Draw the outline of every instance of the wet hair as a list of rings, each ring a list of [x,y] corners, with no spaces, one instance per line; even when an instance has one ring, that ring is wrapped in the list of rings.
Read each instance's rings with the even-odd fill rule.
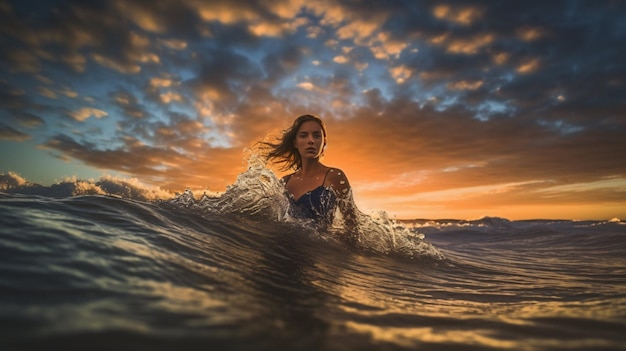
[[[317,116],[310,114],[305,114],[296,118],[290,128],[283,130],[282,136],[278,138],[276,143],[266,142],[260,142],[261,146],[265,149],[265,156],[267,161],[273,161],[278,164],[282,164],[282,170],[294,169],[298,169],[302,167],[302,159],[297,149],[293,144],[299,129],[304,122],[311,121],[317,122],[321,126],[325,143],[327,134],[324,122]]]

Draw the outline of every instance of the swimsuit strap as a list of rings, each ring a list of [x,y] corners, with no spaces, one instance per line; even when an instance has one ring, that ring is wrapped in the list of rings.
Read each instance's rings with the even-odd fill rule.
[[[290,179],[295,173],[294,171],[294,173],[287,175],[283,177],[285,184],[286,185]],[[325,183],[329,173],[332,169],[333,168],[329,168],[326,173],[323,181],[321,185],[322,186],[324,186]]]
[[[329,173],[332,169],[333,168],[329,168],[326,173],[324,179],[322,183],[322,185],[323,187],[325,183],[328,175]]]

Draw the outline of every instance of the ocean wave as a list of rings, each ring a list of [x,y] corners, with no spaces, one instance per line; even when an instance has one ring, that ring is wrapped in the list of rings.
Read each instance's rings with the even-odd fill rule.
[[[499,233],[514,233],[531,229],[538,226],[545,228],[551,228],[563,231],[576,228],[583,228],[597,226],[602,226],[625,225],[626,223],[617,218],[613,218],[606,220],[590,220],[584,221],[563,219],[559,220],[550,219],[550,220],[541,219],[525,220],[512,220],[500,217],[485,217],[475,220],[453,219],[425,219],[403,220],[401,222],[410,229],[427,233],[463,232],[482,233],[488,234]]]
[[[383,211],[376,217],[361,216],[362,235],[356,249],[336,240],[342,229],[318,230],[312,222],[289,217],[282,183],[262,165],[254,165],[222,194],[195,194],[190,191],[157,202],[122,198],[132,191],[114,197],[103,194],[53,197],[0,193],[0,273],[0,321],[0,350],[42,350],[53,344],[64,349],[92,348],[121,350],[143,348],[154,350],[185,349],[264,350],[287,349],[311,350],[384,349],[492,349],[495,343],[511,349],[625,349],[623,334],[626,307],[623,257],[626,251],[623,225],[616,221],[511,221],[497,217],[472,220],[419,220],[414,227],[390,219]],[[444,262],[431,260],[440,249],[446,254]],[[21,179],[12,177],[14,190]]]
[[[203,194],[198,200],[192,191],[188,190],[163,203],[206,215],[236,215],[251,220],[256,220],[258,225],[268,224],[267,221],[286,223],[296,226],[304,233],[325,241],[341,243],[348,231],[352,232],[355,228],[347,228],[341,220],[335,222],[328,228],[319,226],[313,220],[294,217],[290,215],[289,204],[283,181],[272,172],[258,156],[252,155],[248,161],[248,169],[240,174],[232,185],[228,186],[224,193],[211,196]],[[389,218],[386,212],[381,211],[377,218],[359,212],[357,218],[357,248],[367,252],[413,259],[444,259],[444,255],[432,245],[424,240],[424,234],[412,230],[401,223]]]
[[[235,182],[227,187],[223,193],[211,193],[194,191],[187,189],[182,193],[173,194],[160,188],[146,185],[135,179],[124,179],[108,176],[101,177],[98,181],[69,178],[48,187],[32,183],[12,172],[0,176],[0,191],[5,193],[30,195],[54,198],[62,198],[86,195],[104,195],[118,197],[124,199],[157,203],[161,206],[180,209],[207,217],[236,216],[257,226],[271,226],[275,224],[285,224],[297,227],[300,232],[315,239],[341,245],[348,232],[354,232],[353,228],[346,228],[339,215],[331,227],[322,227],[310,219],[297,218],[290,215],[290,206],[283,182],[269,169],[259,155],[253,154],[248,158],[248,169],[239,174]],[[357,236],[356,249],[370,253],[412,259],[430,259],[441,260],[445,257],[439,250],[425,240],[425,235],[389,217],[386,212],[382,211],[375,217],[359,212],[357,218]]]
[[[47,186],[42,185],[30,182],[12,171],[6,174],[0,174],[0,191],[7,193],[62,198],[83,195],[105,195],[123,197],[121,198],[143,201],[153,201],[171,198],[173,194],[158,187],[149,186],[141,183],[136,179],[123,179],[106,175],[101,177],[98,181],[73,178],[67,178],[57,183]]]

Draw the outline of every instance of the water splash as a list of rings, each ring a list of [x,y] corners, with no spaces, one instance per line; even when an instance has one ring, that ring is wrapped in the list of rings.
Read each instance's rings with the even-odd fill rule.
[[[239,174],[235,182],[227,187],[226,191],[220,195],[203,195],[197,200],[190,189],[166,202],[205,215],[231,215],[242,216],[247,220],[258,221],[260,225],[269,224],[266,222],[285,223],[297,226],[304,232],[323,240],[343,244],[347,233],[355,233],[356,239],[353,245],[364,252],[414,259],[430,258],[439,260],[444,258],[443,254],[424,239],[424,234],[416,232],[393,220],[384,212],[380,212],[378,219],[358,211],[354,227],[347,227],[346,222],[338,209],[342,206],[341,201],[351,201],[355,209],[352,196],[338,200],[337,212],[330,227],[320,225],[312,220],[295,217],[290,214],[290,204],[283,180],[279,179],[266,165],[265,160],[256,153],[249,156],[247,170]]]
[[[376,253],[413,259],[424,258],[444,259],[444,255],[431,244],[424,240],[425,234],[410,230],[404,225],[390,218],[386,212],[380,211],[377,218],[362,214],[359,217],[359,244],[365,249]]]

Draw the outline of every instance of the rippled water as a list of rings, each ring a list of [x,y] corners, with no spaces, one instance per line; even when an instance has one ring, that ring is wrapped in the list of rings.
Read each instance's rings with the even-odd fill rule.
[[[0,200],[1,219],[0,262],[0,347],[8,350],[57,349],[141,349],[303,350],[524,349],[626,349],[626,239],[626,227],[620,222],[511,222],[500,219],[449,223],[433,222],[406,224],[415,232],[426,233],[426,240],[445,256],[410,258],[349,247],[294,224],[232,215],[210,215],[175,207],[104,196],[53,198],[3,194]]]
[[[187,193],[167,202],[150,202],[103,195],[45,196],[0,193],[0,350],[137,350],[494,350],[626,350],[626,226],[624,222],[516,221],[490,217],[475,221],[418,221],[397,223],[386,218],[362,218],[362,240],[356,248],[337,240],[338,230],[322,231],[309,223],[287,217],[281,183],[264,170],[254,169],[241,175],[237,182],[219,197],[196,199]]]

